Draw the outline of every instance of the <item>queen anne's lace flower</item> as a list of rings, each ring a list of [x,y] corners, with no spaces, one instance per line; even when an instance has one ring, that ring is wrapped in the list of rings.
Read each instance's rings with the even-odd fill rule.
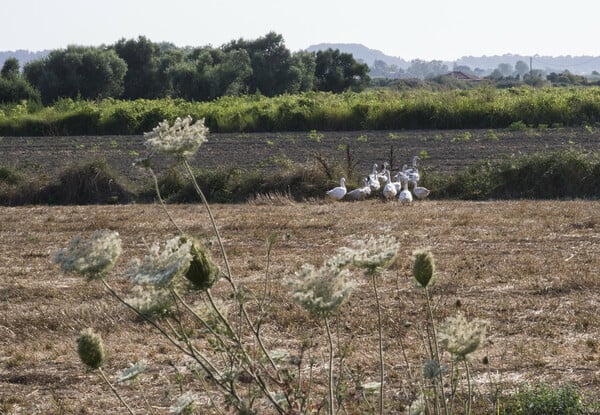
[[[326,263],[323,267],[317,268],[309,264],[305,264],[302,268],[300,272],[296,274],[296,278],[290,281],[293,288],[293,297],[308,311],[313,315],[322,316],[326,316],[335,313],[349,297],[356,285],[354,281],[348,280],[349,273],[347,269],[338,267]]]
[[[187,158],[194,154],[198,149],[207,139],[208,129],[204,124],[204,118],[192,123],[192,119],[189,115],[182,119],[178,117],[171,127],[166,119],[162,122],[150,132],[144,133],[146,147],[153,152],[165,153],[173,155],[177,157]]]
[[[429,249],[424,249],[415,251],[414,251],[413,255],[414,259],[413,266],[413,275],[416,281],[425,289],[433,280],[435,269],[435,264],[433,256]]]
[[[96,369],[102,366],[105,361],[106,357],[101,336],[93,331],[90,327],[81,332],[77,340],[77,348],[78,354],[82,362],[92,369]]]
[[[377,238],[371,237],[367,240],[356,241],[353,248],[343,248],[342,251],[347,257],[351,257],[354,264],[369,273],[384,269],[392,265],[396,259],[399,248],[399,244],[394,237],[385,236],[381,236]]]
[[[93,232],[89,238],[85,238],[78,236],[73,239],[68,247],[57,252],[54,258],[54,262],[60,265],[63,272],[71,272],[86,276],[90,279],[101,276],[108,272],[115,264],[122,252],[121,241],[117,232],[108,230],[98,230]]]
[[[448,318],[442,326],[439,332],[440,343],[451,353],[454,355],[457,360],[464,360],[467,355],[477,350],[482,344],[486,334],[487,322],[477,319],[468,322],[462,314],[458,314],[457,316]]]
[[[174,303],[174,298],[167,288],[160,287],[156,287],[152,285],[134,286],[133,292],[134,296],[125,299],[126,303],[135,308],[144,315],[163,315],[170,310]]]
[[[129,269],[126,275],[136,284],[141,285],[153,285],[159,287],[165,287],[169,286],[175,281],[184,275],[188,270],[192,256],[190,252],[191,246],[191,240],[183,242],[180,237],[176,237],[166,242],[164,249],[161,253],[159,244],[154,244],[151,249],[150,255],[146,255],[143,261],[136,259],[131,262]]]

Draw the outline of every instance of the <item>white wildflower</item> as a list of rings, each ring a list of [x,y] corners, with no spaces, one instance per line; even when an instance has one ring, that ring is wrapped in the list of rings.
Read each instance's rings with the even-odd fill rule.
[[[140,374],[144,373],[148,368],[148,366],[145,360],[141,360],[136,363],[128,368],[122,371],[119,377],[115,382],[119,383],[137,378]]]
[[[349,273],[347,269],[334,266],[326,263],[323,267],[317,268],[309,264],[305,264],[302,268],[300,272],[296,274],[296,278],[289,281],[293,288],[293,297],[308,311],[314,315],[321,316],[326,316],[335,313],[349,297],[356,285],[354,281],[348,280]]]
[[[188,391],[178,397],[175,403],[170,408],[169,412],[173,414],[179,414],[183,413],[191,408],[198,399],[197,395],[192,393]]]
[[[142,286],[136,286],[133,290],[134,296],[125,299],[125,302],[135,308],[144,315],[163,315],[169,310],[174,303],[174,298],[167,288],[156,287],[152,285],[144,285]]]
[[[158,152],[170,154],[179,157],[187,158],[195,153],[198,149],[207,139],[208,129],[204,124],[204,118],[192,123],[192,119],[189,115],[182,119],[178,117],[171,127],[166,119],[162,122],[150,132],[144,133],[146,140],[145,144],[147,148],[154,152]]]
[[[154,244],[151,248],[150,255],[146,255],[143,261],[136,259],[131,262],[130,267],[126,275],[136,284],[141,285],[154,285],[160,287],[166,287],[170,285],[185,274],[189,268],[192,257],[190,250],[192,242],[188,240],[182,243],[181,237],[176,237],[166,242],[164,249],[161,253],[159,244]]]
[[[400,245],[394,237],[386,236],[370,237],[367,241],[362,240],[355,242],[353,248],[343,248],[342,252],[351,257],[354,264],[368,272],[368,273],[377,272],[392,265],[396,259]]]
[[[115,264],[122,252],[121,241],[117,232],[108,230],[98,230],[93,232],[89,238],[84,238],[80,236],[75,237],[71,242],[68,247],[57,252],[54,258],[54,262],[60,265],[63,272],[71,272],[86,276],[90,279],[101,276],[108,272]]]
[[[468,322],[462,314],[458,314],[457,316],[448,318],[439,330],[440,343],[458,360],[464,360],[467,355],[477,350],[482,344],[486,334],[487,322],[477,319]]]

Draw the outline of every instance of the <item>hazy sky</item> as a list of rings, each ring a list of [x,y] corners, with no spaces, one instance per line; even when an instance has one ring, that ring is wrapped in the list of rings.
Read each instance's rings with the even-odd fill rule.
[[[0,11],[0,51],[57,49],[72,45],[96,46],[113,44],[122,38],[134,39],[142,35],[154,42],[168,41],[178,46],[219,46],[234,39],[255,39],[271,31],[281,34],[292,53],[316,43],[361,43],[370,48],[409,60],[417,58],[427,60],[454,60],[467,55],[480,56],[510,53],[528,55],[600,55],[600,0],[545,1],[533,0],[501,0],[497,1],[473,0],[306,0],[189,0],[96,0],[2,0]]]

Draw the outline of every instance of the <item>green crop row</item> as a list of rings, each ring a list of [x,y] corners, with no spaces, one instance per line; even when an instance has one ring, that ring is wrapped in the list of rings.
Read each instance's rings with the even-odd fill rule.
[[[164,119],[170,120],[188,115],[196,119],[203,118],[212,132],[235,132],[360,130],[419,129],[505,128],[516,122],[534,126],[543,125],[560,125],[564,126],[591,125],[600,122],[600,87],[540,88],[523,87],[506,89],[484,87],[468,90],[431,91],[427,90],[396,91],[383,89],[337,94],[322,92],[314,92],[268,98],[258,94],[238,97],[225,97],[209,102],[193,102],[171,99],[126,101],[111,99],[92,101],[64,99],[47,108],[25,103],[0,107],[0,135],[22,136],[29,135],[75,135],[140,134],[151,129]]]

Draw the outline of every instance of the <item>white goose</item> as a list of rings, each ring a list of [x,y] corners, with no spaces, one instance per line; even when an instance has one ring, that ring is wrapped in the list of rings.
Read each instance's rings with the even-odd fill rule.
[[[420,160],[419,156],[414,156],[412,160],[412,167],[404,171],[407,176],[409,181],[415,188],[420,178],[420,176],[419,171],[417,165],[417,160]]]
[[[406,204],[410,205],[412,202],[413,198],[411,193],[408,189],[408,183],[406,179],[405,178],[402,182],[402,189],[399,195],[398,199],[401,204]]]
[[[408,177],[407,172],[408,168],[407,164],[404,164],[402,170],[397,173],[395,177],[396,179],[396,186],[398,194],[401,191],[402,187],[402,181],[407,180],[408,180]]]
[[[386,172],[386,184],[384,185],[382,193],[386,201],[388,201],[392,199],[397,195],[398,191],[395,183],[391,181],[390,173],[387,169]]]
[[[389,172],[388,168],[389,164],[386,162],[384,162],[383,165],[383,169],[377,175],[378,179],[384,184],[389,182],[390,178],[388,174]]]
[[[343,176],[340,180],[340,186],[338,186],[326,192],[326,195],[335,200],[340,200],[346,195],[347,191],[347,190],[345,186],[345,179]]]
[[[370,195],[371,190],[368,184],[368,178],[364,178],[363,181],[363,187],[360,187],[346,193],[346,198],[352,200],[357,201],[366,199],[366,197]]]
[[[430,193],[430,190],[424,187],[420,186],[415,186],[412,190],[412,191],[416,199],[422,200],[426,198]]]
[[[374,164],[372,170],[371,174],[369,176],[369,185],[372,191],[376,192],[380,189],[381,185],[379,181],[377,169],[377,164]]]

